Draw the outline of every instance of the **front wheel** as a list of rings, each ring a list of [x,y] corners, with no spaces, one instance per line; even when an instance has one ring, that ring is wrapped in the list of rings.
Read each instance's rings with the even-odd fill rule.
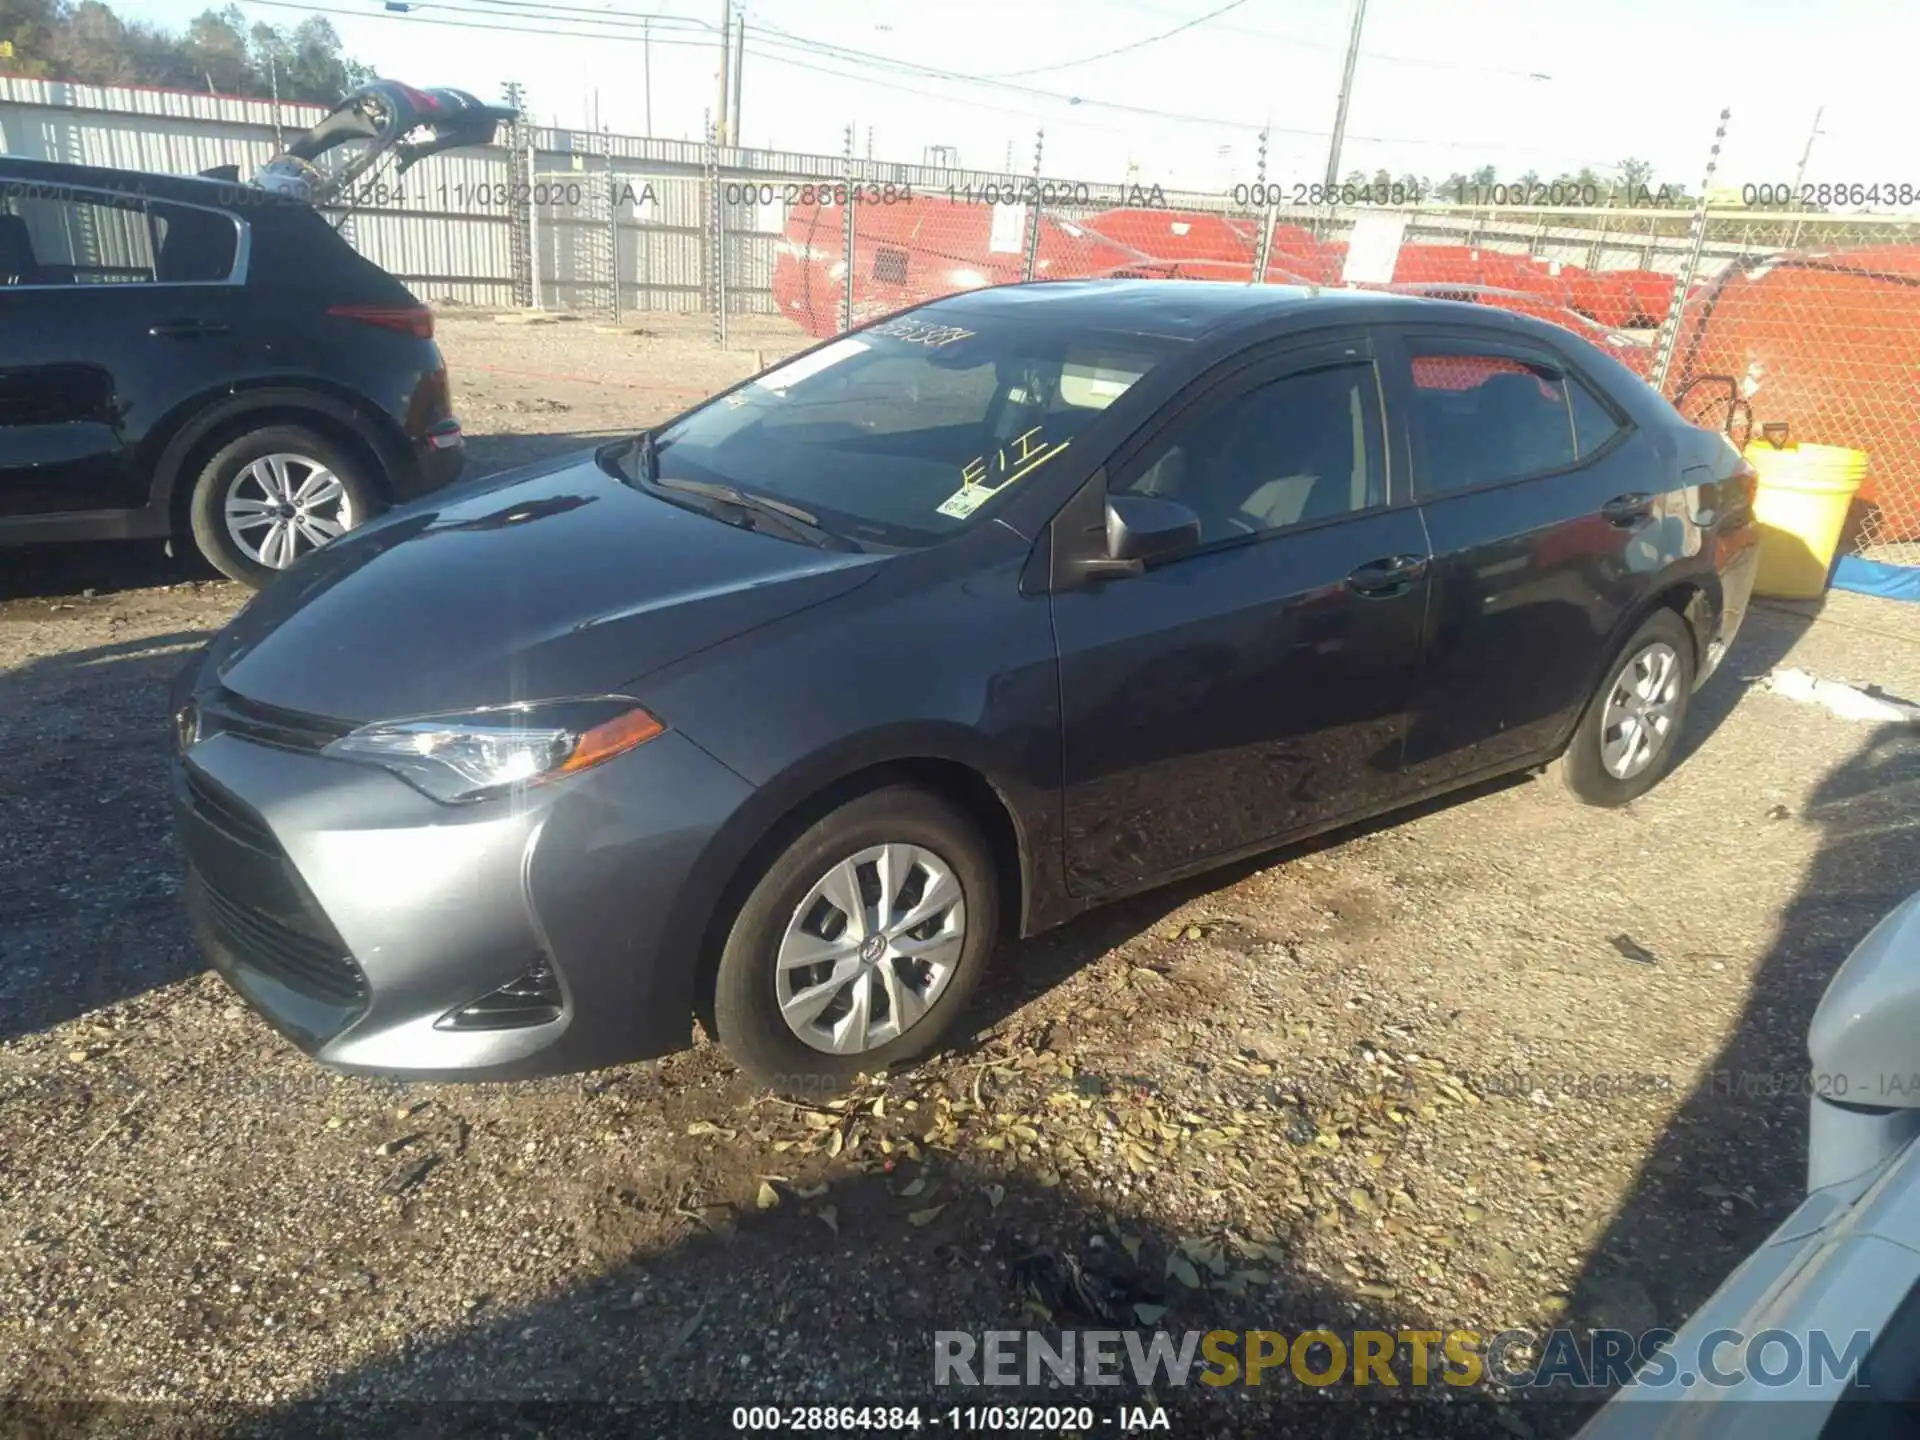
[[[238,582],[256,588],[310,552],[367,520],[375,507],[377,492],[361,461],[330,440],[300,425],[273,425],[249,432],[229,442],[209,459],[196,480],[190,503],[192,530],[198,549],[217,569]]]
[[[1649,617],[1625,645],[1592,698],[1558,764],[1564,784],[1584,803],[1616,807],[1644,795],[1673,767],[1696,676],[1693,639],[1683,620],[1671,610],[1661,609]]]
[[[963,1010],[989,959],[999,927],[999,889],[992,855],[969,817],[940,798],[915,787],[892,786],[850,800],[802,832],[765,870],[736,915],[719,962],[714,999],[716,1038],[754,1081],[789,1094],[833,1093],[856,1077],[917,1057],[935,1046]]]

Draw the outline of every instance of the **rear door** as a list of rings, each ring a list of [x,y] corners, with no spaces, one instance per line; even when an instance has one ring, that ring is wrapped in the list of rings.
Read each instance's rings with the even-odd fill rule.
[[[233,369],[238,269],[244,253],[237,221],[223,212],[146,200],[118,192],[25,184],[7,187],[0,214],[0,244],[13,258],[0,282],[0,522],[139,509],[148,502],[150,479],[137,459],[143,438],[183,401],[220,383]]]
[[[1378,375],[1364,334],[1283,350],[1214,383],[1109,463],[1107,492],[1152,495],[1186,504],[1202,519],[1201,545],[1134,576],[1085,584],[1053,596],[1063,712],[1066,849],[1070,886],[1083,895],[1121,888],[1326,823],[1391,793],[1425,604],[1425,542],[1417,512],[1391,501]]]
[[[1655,440],[1558,351],[1503,331],[1411,325],[1381,328],[1383,362],[1396,423],[1404,423],[1412,461],[1412,482],[1432,550],[1431,602],[1407,733],[1404,774],[1409,790],[1427,789],[1534,757],[1552,748],[1575,722],[1618,626],[1647,594],[1663,550],[1648,542],[1650,528],[1686,506]]]

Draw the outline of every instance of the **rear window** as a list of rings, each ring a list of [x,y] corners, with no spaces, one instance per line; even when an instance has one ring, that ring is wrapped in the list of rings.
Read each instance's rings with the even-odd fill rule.
[[[801,507],[847,537],[906,547],[932,543],[973,522],[1011,487],[1021,484],[1066,450],[1100,414],[1185,343],[1151,336],[1069,334],[1030,325],[946,323],[933,311],[920,311],[837,340],[797,358],[686,417],[655,437],[660,477],[717,481]]]

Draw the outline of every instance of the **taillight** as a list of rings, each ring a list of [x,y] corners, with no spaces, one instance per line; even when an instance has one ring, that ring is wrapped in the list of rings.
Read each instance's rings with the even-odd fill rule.
[[[434,317],[431,309],[423,305],[398,307],[388,306],[330,305],[327,314],[350,319],[428,340],[434,336]]]

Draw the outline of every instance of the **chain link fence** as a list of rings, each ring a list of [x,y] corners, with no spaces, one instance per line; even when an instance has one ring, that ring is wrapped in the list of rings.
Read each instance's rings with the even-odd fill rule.
[[[735,344],[739,316],[778,317],[821,339],[942,294],[1025,280],[1137,277],[1257,284],[1356,285],[1443,297],[1528,313],[1600,343],[1663,390],[1688,417],[1745,441],[1784,426],[1790,440],[1862,449],[1870,463],[1848,547],[1893,563],[1920,564],[1920,216],[1625,202],[1613,191],[1551,196],[1574,205],[1473,205],[1402,195],[1249,183],[1215,194],[944,169],[515,128],[506,148],[508,182],[499,227],[516,302],[625,320],[653,310],[707,313],[718,345]]]

